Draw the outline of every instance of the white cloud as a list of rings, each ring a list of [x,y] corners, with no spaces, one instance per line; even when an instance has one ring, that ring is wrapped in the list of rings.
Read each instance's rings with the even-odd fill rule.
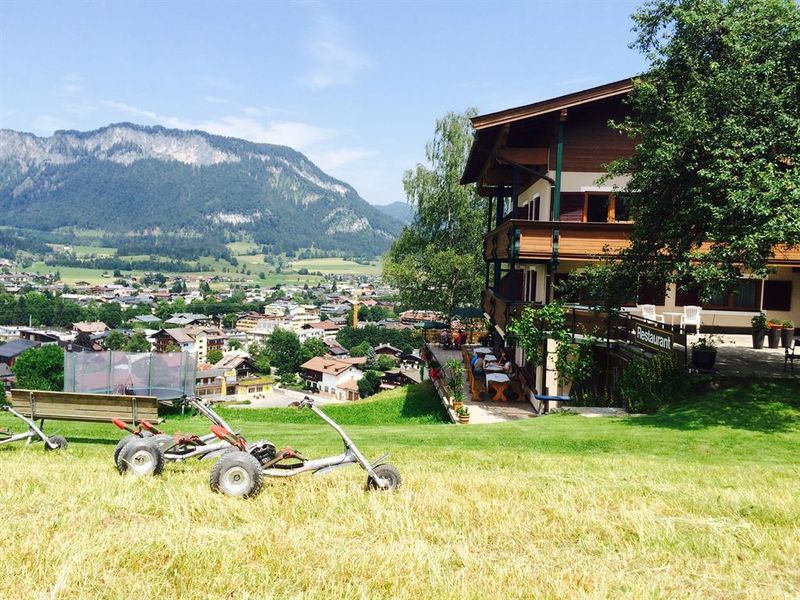
[[[314,38],[307,51],[312,63],[310,70],[300,81],[304,84],[315,89],[323,89],[331,86],[352,84],[362,71],[373,66],[373,62],[365,55],[352,48],[344,37],[341,26],[331,18],[319,17],[315,29]]]
[[[84,89],[82,85],[76,84],[66,84],[61,87],[62,91],[67,94],[76,94],[80,92]]]
[[[207,103],[214,104],[223,104],[227,102],[225,99],[215,96],[205,96],[204,99]]]
[[[173,128],[184,129],[197,129],[220,135],[241,138],[257,142],[286,145],[296,149],[303,149],[334,138],[340,134],[337,130],[295,121],[269,121],[261,122],[246,111],[240,115],[228,115],[215,119],[195,121],[173,116],[162,115],[121,102],[109,101],[104,104],[108,107],[151,122]]]

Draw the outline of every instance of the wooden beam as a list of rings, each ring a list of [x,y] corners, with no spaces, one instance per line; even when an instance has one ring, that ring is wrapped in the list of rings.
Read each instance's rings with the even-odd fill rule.
[[[505,147],[497,150],[496,155],[499,159],[522,165],[529,166],[547,165],[549,157],[549,148],[511,148]]]

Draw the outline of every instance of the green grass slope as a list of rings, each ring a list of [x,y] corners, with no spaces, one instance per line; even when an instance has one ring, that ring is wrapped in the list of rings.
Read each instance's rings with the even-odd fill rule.
[[[247,502],[210,493],[207,461],[168,465],[161,478],[142,480],[116,475],[110,456],[119,434],[112,426],[46,423],[48,431],[61,430],[72,442],[65,453],[45,453],[40,445],[0,447],[0,505],[5,554],[0,564],[0,590],[23,590],[30,597],[80,598],[177,597],[232,598],[673,598],[796,598],[800,592],[798,516],[800,512],[800,385],[781,381],[713,391],[648,417],[594,419],[561,414],[497,425],[450,426],[437,421],[438,404],[424,386],[329,410],[369,457],[387,451],[404,476],[404,487],[395,494],[365,493],[363,472],[352,467],[328,476],[268,481],[261,496]],[[268,438],[280,446],[290,445],[314,457],[342,450],[337,434],[306,411],[231,409],[225,415],[251,439]],[[205,431],[207,422],[193,418],[170,418],[165,427],[171,431]],[[4,414],[0,426],[13,424]]]

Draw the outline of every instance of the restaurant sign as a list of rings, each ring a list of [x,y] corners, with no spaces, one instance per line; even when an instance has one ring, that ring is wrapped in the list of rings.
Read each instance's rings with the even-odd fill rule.
[[[634,343],[646,349],[664,352],[668,352],[672,350],[674,339],[673,332],[664,330],[655,327],[639,323],[636,323],[634,327]]]

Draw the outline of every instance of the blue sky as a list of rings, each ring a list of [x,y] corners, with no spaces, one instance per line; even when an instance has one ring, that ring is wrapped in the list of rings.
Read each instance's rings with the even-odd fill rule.
[[[424,146],[431,136],[436,118],[450,110],[460,111],[472,106],[488,113],[620,79],[644,70],[644,59],[627,46],[632,39],[630,15],[640,2],[583,0],[503,2],[243,2],[119,2],[4,0],[0,4],[0,127],[48,135],[58,128],[86,130],[121,121],[200,129],[262,142],[285,144],[303,152],[327,172],[352,184],[365,199],[377,205],[404,199],[402,173],[424,159]]]

